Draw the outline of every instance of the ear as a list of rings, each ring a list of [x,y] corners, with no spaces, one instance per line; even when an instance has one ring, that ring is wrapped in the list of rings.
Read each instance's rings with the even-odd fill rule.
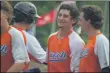
[[[6,20],[9,16],[9,14],[5,11],[3,11],[5,19],[6,17]]]
[[[89,29],[91,27],[90,23],[91,25],[90,20],[91,19],[87,20],[88,27]]]
[[[90,20],[91,19],[87,20],[87,23],[90,24]]]

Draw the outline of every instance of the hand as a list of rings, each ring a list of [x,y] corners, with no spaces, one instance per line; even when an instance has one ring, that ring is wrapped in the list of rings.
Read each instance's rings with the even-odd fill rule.
[[[41,72],[39,68],[33,68],[26,71],[20,73],[40,73]]]

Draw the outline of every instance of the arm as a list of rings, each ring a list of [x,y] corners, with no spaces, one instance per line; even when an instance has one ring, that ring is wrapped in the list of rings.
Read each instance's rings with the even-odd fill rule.
[[[45,62],[43,62],[44,65],[49,65]]]
[[[25,45],[22,34],[19,32],[18,34],[17,31],[15,35],[15,33],[11,33],[12,37],[12,53],[14,61],[15,61],[11,68],[6,72],[20,72],[24,69],[25,65],[25,64],[29,62],[29,59],[27,51]]]
[[[71,60],[70,67],[72,72],[78,72],[79,70],[80,58],[81,52],[84,46],[84,43],[82,42],[74,42],[72,46],[71,47],[71,56],[70,54]],[[75,44],[75,45],[74,46],[74,44]]]
[[[46,55],[45,62],[44,60],[43,64],[48,65],[48,49],[47,47]]]
[[[110,68],[108,67],[104,67],[106,68],[102,68],[101,72],[109,72],[110,70]]]
[[[25,66],[25,64],[23,63],[16,63],[12,65],[12,67],[6,72],[21,72]]]
[[[99,61],[99,63],[101,67],[102,72],[107,71],[109,71],[109,41],[105,39],[105,40],[102,41],[101,39],[98,39],[96,43],[95,53],[98,57]]]
[[[27,33],[26,32],[27,36],[27,49],[30,54],[38,61],[41,63],[43,63],[45,61],[46,53],[40,45],[37,39],[33,36]],[[30,42],[31,42],[31,43],[30,44]]]
[[[45,60],[43,64],[48,65],[48,63],[49,57],[48,59],[49,53],[49,48],[50,40],[49,42],[50,38],[50,35],[47,42],[47,45],[46,56]]]

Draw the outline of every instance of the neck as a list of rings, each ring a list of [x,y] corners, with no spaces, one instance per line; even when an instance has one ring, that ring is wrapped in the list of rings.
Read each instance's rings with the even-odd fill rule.
[[[59,38],[61,38],[67,35],[72,31],[72,27],[70,28],[65,28],[67,29],[61,28],[59,28],[58,35]]]
[[[14,26],[18,28],[22,28],[20,29],[26,30],[26,27],[24,23],[14,23],[13,27]]]
[[[3,29],[2,27],[1,33],[3,33],[7,31],[9,27],[9,23],[7,22],[3,24],[6,25]]]
[[[94,30],[89,30],[88,35],[88,37],[90,37],[98,34],[101,33],[100,30],[98,30],[92,29]]]

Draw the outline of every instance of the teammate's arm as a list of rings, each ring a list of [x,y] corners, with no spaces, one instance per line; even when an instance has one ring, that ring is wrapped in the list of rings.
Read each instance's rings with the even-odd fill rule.
[[[47,44],[46,55],[46,57],[44,62],[43,63],[43,64],[48,65],[49,55],[48,56],[49,52],[49,48],[50,40],[51,35],[50,35],[47,42],[48,46]]]
[[[48,49],[47,47],[46,54],[45,61],[43,63],[44,65],[48,65]]]
[[[25,66],[24,63],[16,63],[12,65],[12,67],[6,72],[21,72]]]
[[[46,53],[40,45],[37,39],[33,36],[29,34],[29,36],[27,32],[27,34],[27,45],[28,49],[27,47],[29,53],[37,60],[41,63],[43,63],[45,61]],[[31,43],[30,44],[30,42],[31,42]]]
[[[29,59],[27,51],[25,45],[22,34],[20,33],[15,33],[17,34],[11,33],[12,37],[13,36],[12,39],[12,54],[14,59],[14,63],[15,62],[12,66],[7,72],[19,72],[23,71],[23,70],[25,66],[25,64],[29,62]],[[15,35],[13,35],[13,34],[14,34]]]

